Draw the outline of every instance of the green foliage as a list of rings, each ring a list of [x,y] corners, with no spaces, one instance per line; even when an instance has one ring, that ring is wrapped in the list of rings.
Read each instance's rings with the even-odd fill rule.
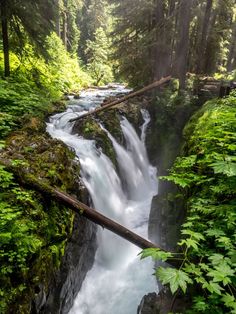
[[[78,13],[78,22],[80,33],[80,38],[79,42],[78,49],[79,56],[86,65],[88,62],[88,57],[86,52],[87,46],[87,42],[90,41],[94,42],[96,38],[95,37],[95,33],[97,29],[102,28],[106,33],[110,33],[110,24],[109,19],[110,15],[109,12],[110,8],[109,4],[107,0],[94,0],[92,1],[88,0],[84,0],[80,2],[82,2],[81,9]]]
[[[189,284],[193,283],[192,279],[188,276],[186,272],[173,268],[167,268],[159,267],[156,272],[157,277],[160,279],[163,284],[168,284],[170,285],[170,289],[173,294],[179,289],[180,287],[185,294],[187,288],[187,284]]]
[[[6,14],[10,24],[9,31],[9,35],[10,46],[14,52],[21,56],[24,54],[24,50],[26,42],[30,41],[36,48],[39,53],[40,50],[40,53],[46,55],[47,53],[43,48],[43,44],[45,39],[54,29],[54,21],[56,13],[55,9],[55,5],[53,1],[49,0],[38,0],[32,1],[24,0],[20,0],[20,2],[16,0],[7,1],[7,5]]]
[[[60,39],[53,33],[46,38],[45,49],[49,57],[47,62],[42,57],[36,56],[33,47],[28,44],[25,47],[25,54],[19,59],[15,54],[11,53],[11,64],[13,75],[7,80],[0,80],[0,101],[1,105],[0,112],[0,138],[4,138],[13,130],[20,126],[23,121],[22,118],[30,115],[43,117],[50,110],[51,102],[59,99],[63,93],[73,91],[78,92],[82,87],[87,85],[91,80],[89,76],[83,71],[79,65],[78,61],[75,57],[71,57],[64,47]],[[1,51],[0,57],[3,55]]]
[[[164,262],[168,260],[166,259],[173,257],[173,254],[169,252],[166,252],[156,248],[147,248],[149,249],[145,249],[138,255],[141,255],[141,259],[148,257],[152,257],[155,260],[160,260]]]
[[[34,191],[28,190],[18,185],[15,181],[13,175],[2,166],[0,166],[0,266],[0,284],[1,288],[0,293],[0,312],[4,314],[8,306],[13,303],[16,297],[22,294],[22,290],[26,290],[30,294],[31,285],[28,280],[34,281],[37,283],[40,279],[42,283],[47,278],[33,278],[40,275],[40,270],[32,270],[35,266],[35,260],[45,258],[55,267],[59,267],[61,258],[64,253],[64,248],[71,222],[70,213],[62,206],[58,206],[56,203],[47,201],[47,206],[43,205],[42,197]],[[17,160],[14,164],[21,166]]]
[[[78,92],[82,87],[87,86],[91,81],[91,77],[83,71],[79,65],[78,60],[76,56],[72,56],[68,53],[63,45],[61,40],[54,33],[47,38],[46,45],[46,49],[50,57],[46,66],[48,70],[48,86],[52,86],[54,90],[61,92],[69,92],[72,90]]]
[[[205,104],[202,109],[193,116],[184,131],[186,140],[184,148],[184,156],[177,158],[169,176],[162,178],[173,182],[178,185],[183,196],[186,201],[187,213],[186,220],[182,227],[182,238],[178,244],[184,255],[180,269],[158,267],[156,274],[163,284],[168,284],[173,294],[180,287],[184,293],[188,290],[192,299],[192,309],[186,313],[236,313],[236,245],[236,150],[236,98],[234,94],[227,98],[218,100],[213,100]],[[149,255],[144,252],[144,257]]]
[[[109,48],[110,44],[105,32],[102,28],[98,28],[95,33],[94,35],[96,40],[92,41],[88,40],[87,43],[87,47],[86,51],[88,60],[88,70],[94,80],[95,84],[97,85],[110,82],[113,80],[112,68],[109,64],[108,60],[109,54],[108,56]]]

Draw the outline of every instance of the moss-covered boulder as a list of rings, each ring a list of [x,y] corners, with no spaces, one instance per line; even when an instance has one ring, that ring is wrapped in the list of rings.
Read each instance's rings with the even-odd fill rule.
[[[137,97],[126,102],[122,103],[110,108],[100,112],[95,115],[84,118],[76,121],[76,122],[73,128],[73,132],[79,135],[83,135],[84,138],[94,140],[96,141],[97,147],[101,147],[104,153],[116,164],[116,160],[115,155],[112,144],[105,131],[101,127],[100,123],[106,128],[119,143],[124,144],[124,140],[121,128],[120,127],[120,121],[123,116],[127,117],[130,122],[131,122],[138,132],[140,132],[140,127],[143,122],[141,111],[141,108],[147,107],[148,103],[148,99],[143,97]]]
[[[0,276],[1,295],[0,308],[0,313],[30,313],[32,300],[42,284],[46,292],[52,276],[59,268],[66,244],[72,233],[74,214],[65,206],[46,197],[20,182],[16,181],[13,174],[0,165],[0,213],[1,219],[0,240],[0,261],[1,265]],[[21,167],[36,178],[45,180],[49,184],[79,197],[79,165],[74,160],[74,153],[67,148],[62,142],[52,139],[45,133],[40,133],[41,123],[32,119],[31,125],[27,125],[23,130],[14,133],[6,140],[6,148],[0,152],[1,158],[13,161],[14,165]]]

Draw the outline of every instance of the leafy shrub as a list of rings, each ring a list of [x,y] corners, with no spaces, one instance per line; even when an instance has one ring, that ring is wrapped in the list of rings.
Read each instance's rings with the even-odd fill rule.
[[[66,208],[53,202],[48,202],[46,207],[41,195],[31,190],[26,189],[15,183],[13,174],[0,165],[0,266],[0,312],[5,314],[9,305],[13,303],[21,295],[23,290],[27,291],[26,295],[31,295],[30,289],[45,280],[46,272],[44,263],[37,265],[36,260],[40,260],[47,261],[48,271],[53,270],[53,267],[58,267],[60,263],[61,257],[64,253],[63,248],[68,235],[68,227],[71,228],[71,215]],[[22,163],[22,161],[15,161],[15,165]]]
[[[185,130],[186,143],[184,149],[184,156],[177,158],[169,176],[161,178],[173,182],[179,186],[181,194],[185,198],[188,210],[186,220],[182,227],[182,239],[178,244],[184,255],[180,269],[158,267],[156,274],[163,284],[169,284],[172,294],[176,293],[180,288],[183,293],[189,292],[192,299],[192,308],[186,313],[236,313],[236,223],[236,95],[232,94],[229,98],[209,101],[204,106],[190,121]],[[155,252],[147,252],[147,256],[155,256]]]
[[[68,93],[72,91],[78,92],[83,87],[88,85],[91,81],[90,77],[82,70],[76,57],[71,56],[66,50],[61,41],[53,32],[47,39],[45,44],[45,48],[49,56],[48,60],[36,55],[32,47],[28,43],[24,49],[24,54],[19,58],[15,54],[11,53],[11,62],[12,76],[7,80],[0,80],[0,139],[5,137],[13,130],[22,123],[22,118],[27,115],[36,115],[41,116],[48,112],[52,102],[57,100],[61,97],[63,93]],[[3,52],[0,52],[0,59],[3,59]],[[4,71],[0,67],[0,72]]]

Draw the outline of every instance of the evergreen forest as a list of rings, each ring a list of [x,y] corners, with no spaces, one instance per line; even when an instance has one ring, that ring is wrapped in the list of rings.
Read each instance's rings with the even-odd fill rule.
[[[0,0],[0,261],[0,314],[65,314],[159,314],[183,313],[190,314],[236,314],[236,0]],[[122,203],[122,197],[127,196],[127,204],[133,204],[129,185],[137,185],[130,173],[124,181],[123,171],[132,171],[131,162],[136,162],[138,168],[134,172],[141,175],[140,194],[144,193],[146,179],[142,164],[144,159],[156,168],[159,191],[150,202],[148,230],[149,244],[139,245],[138,262],[153,261],[144,282],[153,279],[156,283],[155,299],[141,296],[134,312],[126,306],[109,309],[107,301],[98,299],[104,307],[100,310],[82,307],[70,312],[87,273],[92,267],[100,237],[96,237],[96,221],[86,216],[86,207],[93,207],[100,213],[99,203],[104,204],[106,198],[111,200],[111,206]],[[107,167],[114,164],[108,172],[115,177],[111,184],[120,184],[120,198],[115,198],[105,186],[106,179],[101,171],[99,184],[93,190],[101,199],[96,203],[92,192],[91,173],[85,169],[91,166],[80,158],[88,153],[88,146],[74,147],[68,135],[52,136],[49,124],[55,122],[55,126],[87,142],[92,141],[97,156],[104,159]],[[130,141],[131,136],[138,141],[132,132],[137,132],[148,154]],[[98,105],[105,110],[77,120],[80,114],[94,110]],[[148,111],[151,120],[143,124],[140,109]],[[125,142],[127,151],[122,165],[120,151]],[[148,88],[153,83],[166,79],[165,83],[156,88]],[[134,131],[127,132],[126,118],[132,124]],[[142,90],[138,95],[128,97],[132,92]],[[120,286],[126,292],[137,289]],[[117,246],[117,262],[122,264]],[[108,109],[105,104],[118,101]],[[139,159],[135,160],[134,151],[138,150]],[[95,100],[87,92],[97,94]],[[95,277],[94,286],[100,289]],[[102,168],[101,163],[92,167]],[[139,218],[134,209],[132,215]],[[92,291],[90,297],[96,299]]]

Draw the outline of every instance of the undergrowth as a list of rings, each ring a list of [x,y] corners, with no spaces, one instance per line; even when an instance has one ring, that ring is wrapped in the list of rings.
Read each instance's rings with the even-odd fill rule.
[[[236,94],[232,93],[229,97],[222,99],[215,99],[208,102],[195,114],[185,128],[184,133],[186,139],[182,157],[178,157],[168,176],[161,179],[174,182],[179,188],[179,192],[176,196],[185,199],[187,210],[186,220],[182,227],[182,238],[178,244],[183,257],[179,268],[158,267],[156,271],[157,276],[163,284],[168,284],[173,295],[181,292],[188,295],[192,302],[192,308],[185,313],[215,313],[219,314],[236,313],[236,216]],[[153,248],[142,252],[142,257],[152,256],[156,259],[165,260],[170,257],[175,258],[173,254],[161,252]]]
[[[45,43],[45,49],[48,55],[48,60],[36,55],[33,47],[28,44],[24,47],[24,55],[18,56],[12,52],[10,56],[12,73],[9,79],[0,79],[0,139],[4,138],[12,131],[20,126],[24,125],[26,119],[30,116],[37,116],[41,118],[47,113],[51,111],[53,102],[59,101],[63,93],[68,93],[72,91],[78,93],[82,87],[87,86],[91,81],[89,75],[84,72],[79,63],[76,57],[70,55],[65,49],[60,39],[55,34],[51,34],[47,39]],[[0,75],[3,74],[3,52],[0,51]]]
[[[77,93],[90,82],[90,78],[81,68],[76,58],[68,54],[59,38],[53,33],[45,43],[48,59],[38,56],[28,43],[24,48],[24,53],[20,56],[11,52],[11,76],[6,79],[0,79],[0,153],[2,158],[15,160],[15,164],[34,174],[36,178],[41,177],[49,180],[49,184],[55,185],[64,190],[70,189],[70,184],[74,186],[74,177],[71,173],[69,165],[75,156],[60,143],[53,141],[43,133],[45,116],[59,108],[61,95],[72,91]],[[46,290],[53,273],[57,269],[64,254],[65,244],[70,234],[73,223],[73,214],[65,207],[44,197],[39,193],[17,182],[13,174],[7,170],[4,166],[0,165],[0,302],[0,313],[29,313],[31,303],[39,286],[43,285]],[[3,54],[0,50],[0,75],[3,74]],[[24,127],[20,132],[12,132]],[[38,126],[41,128],[39,133]]]

